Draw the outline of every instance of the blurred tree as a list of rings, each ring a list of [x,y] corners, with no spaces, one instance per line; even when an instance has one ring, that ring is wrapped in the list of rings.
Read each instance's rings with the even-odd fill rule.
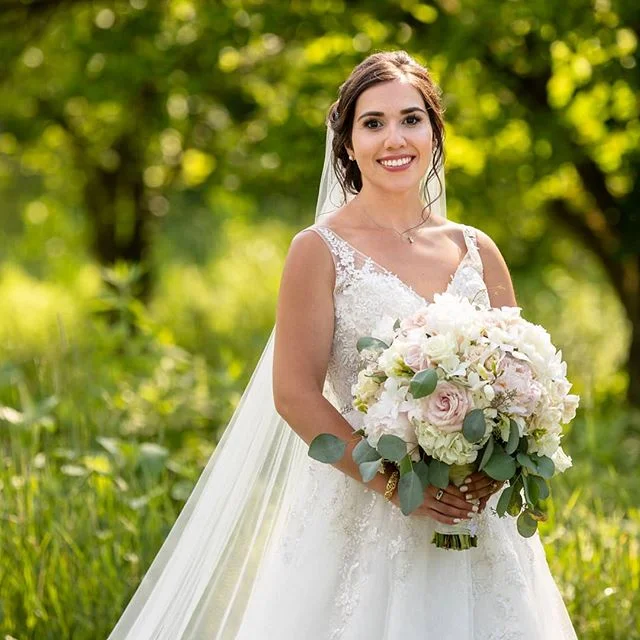
[[[582,268],[570,253],[556,251],[555,238],[571,233],[597,258],[625,310],[631,329],[628,399],[640,405],[640,268],[638,219],[639,111],[638,43],[640,9],[634,0],[511,1],[393,0],[388,2],[328,0],[263,1],[259,0],[105,0],[101,2],[34,0],[3,3],[0,23],[0,190],[7,200],[4,215],[13,234],[20,234],[19,215],[27,204],[47,193],[70,211],[80,209],[90,223],[88,245],[103,265],[122,258],[151,265],[148,252],[167,225],[195,239],[186,210],[209,209],[216,223],[203,241],[216,245],[215,231],[229,211],[229,194],[242,193],[256,204],[240,215],[253,216],[277,215],[299,225],[314,199],[323,145],[323,117],[341,82],[356,63],[373,50],[405,48],[425,62],[443,88],[447,112],[447,179],[450,214],[481,226],[498,241],[516,273],[543,272],[551,262],[573,270]],[[148,297],[152,282],[146,279],[143,297]]]

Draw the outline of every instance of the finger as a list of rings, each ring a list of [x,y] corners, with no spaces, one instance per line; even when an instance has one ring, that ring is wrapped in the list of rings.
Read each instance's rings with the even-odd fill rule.
[[[436,497],[440,491],[437,487],[430,486],[427,490],[427,496],[438,502],[444,503],[457,508],[467,511],[469,511],[469,506],[468,501],[466,501],[463,494],[459,492],[452,492],[448,486],[447,489],[443,490],[439,501]]]
[[[484,483],[465,487],[464,495],[467,500],[471,500],[480,498],[491,495],[500,489],[502,485],[502,483],[489,479],[489,481]]]
[[[475,512],[472,508],[472,506],[467,503],[461,507],[458,507],[450,505],[441,501],[438,501],[429,497],[425,502],[426,507],[443,515],[461,519],[467,519],[473,516]]]

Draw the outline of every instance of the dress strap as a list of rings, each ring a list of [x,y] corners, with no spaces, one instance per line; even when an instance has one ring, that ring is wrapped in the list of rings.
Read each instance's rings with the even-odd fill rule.
[[[352,247],[330,229],[327,227],[317,225],[313,225],[304,230],[314,231],[324,240],[330,251],[334,262],[336,279],[335,280],[335,290],[340,289],[354,277],[356,269],[356,256]]]
[[[471,263],[478,271],[483,276],[483,265],[478,246],[476,229],[468,225],[463,225],[463,233],[468,253],[468,258]]]

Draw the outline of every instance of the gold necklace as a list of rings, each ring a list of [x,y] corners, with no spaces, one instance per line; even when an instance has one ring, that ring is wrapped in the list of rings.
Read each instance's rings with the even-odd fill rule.
[[[387,230],[391,230],[403,240],[405,240],[404,234],[408,233],[408,232],[417,227],[424,225],[429,219],[433,210],[429,210],[429,214],[426,219],[415,225],[399,233],[395,228],[391,227],[386,227],[378,223],[372,218],[367,214],[366,209],[362,204],[362,211],[366,217],[370,220],[377,226],[382,229]],[[414,244],[414,239],[411,235],[407,235],[406,239],[410,244]]]

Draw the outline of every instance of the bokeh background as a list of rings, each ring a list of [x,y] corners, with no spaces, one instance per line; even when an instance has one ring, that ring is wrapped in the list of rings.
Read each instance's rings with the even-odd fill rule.
[[[92,0],[4,0],[0,1],[0,634],[4,639],[93,639],[106,637],[164,539],[231,416],[272,328],[280,272],[291,236],[312,222],[324,145],[324,115],[352,67],[373,51],[403,48],[427,66],[442,88],[446,108],[448,213],[452,219],[477,226],[494,238],[508,262],[525,317],[546,326],[565,355],[582,407],[564,442],[576,466],[554,482],[549,521],[541,528],[549,560],[581,639],[640,639],[639,477],[640,443],[640,183],[639,61],[640,6],[636,0],[387,0]]]

